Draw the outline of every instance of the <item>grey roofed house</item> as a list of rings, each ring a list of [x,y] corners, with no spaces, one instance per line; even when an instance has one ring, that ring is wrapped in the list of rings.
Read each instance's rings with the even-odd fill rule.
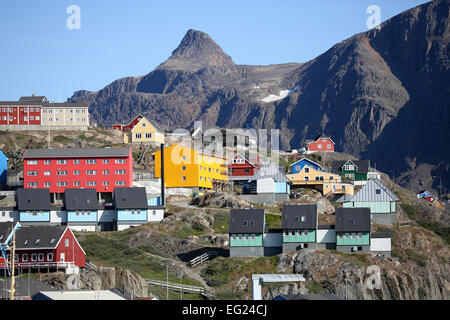
[[[261,166],[257,173],[252,177],[249,179],[254,180],[256,180],[268,178],[272,178],[275,182],[284,182],[291,183],[291,182],[281,170],[283,170],[281,168],[276,166],[273,163],[269,162]]]
[[[99,205],[96,189],[92,188],[84,189],[79,189],[69,188],[65,190],[64,194],[65,206],[66,210],[99,210]]]
[[[371,227],[371,223],[370,208],[336,208],[335,215],[335,232],[370,232]]]
[[[315,229],[317,226],[317,204],[312,204],[310,205],[284,205],[282,209],[282,229]]]
[[[137,188],[135,187],[116,187],[114,190],[113,202],[116,209],[148,209],[148,202],[146,192],[146,187],[141,187]]]
[[[264,209],[231,209],[230,211],[229,232],[234,234],[239,233],[264,233],[265,226],[264,223]]]
[[[72,148],[74,149],[29,149],[25,150],[24,159],[54,158],[78,158],[92,157],[96,158],[103,157],[128,157],[130,153],[130,148],[106,148],[84,149],[78,149]]]
[[[399,201],[398,197],[391,191],[378,179],[372,179],[367,181],[367,182],[354,196],[347,199],[348,201],[359,202],[382,202]]]
[[[51,210],[50,194],[49,189],[44,188],[40,189],[29,189],[21,188],[17,190],[17,207],[19,211],[47,211]]]
[[[342,173],[342,167],[349,161],[350,161],[356,165],[357,169],[357,173],[367,173],[369,172],[370,164],[370,160],[335,160],[333,161],[332,162],[332,167],[331,172],[334,173],[338,174]]]
[[[19,99],[20,102],[28,103],[31,102],[39,102],[41,103],[49,100],[44,96],[37,96],[31,95],[33,96],[23,96],[20,98]]]
[[[16,249],[50,248],[55,248],[68,226],[23,226],[17,230],[15,235]],[[3,234],[3,240],[9,235],[11,230],[13,226],[13,223],[0,223],[0,238]]]

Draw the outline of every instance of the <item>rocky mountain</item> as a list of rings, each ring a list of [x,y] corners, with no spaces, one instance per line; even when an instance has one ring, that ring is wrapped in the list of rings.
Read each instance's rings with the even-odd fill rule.
[[[358,34],[334,46],[326,52],[309,62],[264,66],[237,65],[207,34],[190,29],[170,58],[145,76],[119,79],[98,92],[78,91],[68,100],[75,102],[88,102],[93,119],[104,126],[127,121],[137,113],[149,115],[167,129],[191,128],[194,120],[203,120],[204,124],[225,127],[281,129],[281,143],[283,148],[297,148],[321,131],[329,134],[337,144],[338,150],[375,161],[377,168],[389,173],[391,169],[402,185],[415,189],[436,187],[438,181],[431,176],[442,176],[444,185],[450,185],[450,148],[445,147],[450,138],[450,131],[446,127],[450,123],[449,98],[449,0],[435,0],[402,13],[384,22],[381,28]]]

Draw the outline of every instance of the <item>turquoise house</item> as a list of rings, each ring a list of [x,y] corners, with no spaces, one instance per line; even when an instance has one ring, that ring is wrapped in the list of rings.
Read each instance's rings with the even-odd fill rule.
[[[265,229],[265,216],[264,209],[231,209],[230,212],[229,231],[230,241],[230,257],[260,257],[264,256],[263,236]]]
[[[282,249],[283,253],[286,253],[299,250],[306,248],[312,249],[316,249],[318,220],[317,209],[316,203],[311,205],[284,205],[282,209]]]
[[[67,188],[64,193],[64,203],[67,214],[67,224],[77,230],[96,231],[98,223],[98,214],[99,206],[96,189],[91,188],[84,189]]]

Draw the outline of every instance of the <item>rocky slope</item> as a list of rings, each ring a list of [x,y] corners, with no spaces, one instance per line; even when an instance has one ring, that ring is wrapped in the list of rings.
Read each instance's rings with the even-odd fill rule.
[[[417,227],[402,228],[396,232],[393,242],[393,258],[385,258],[381,259],[371,255],[362,256],[342,254],[326,251],[302,251],[298,253],[281,255],[280,257],[277,271],[281,273],[295,273],[302,274],[308,282],[314,282],[319,284],[314,293],[318,292],[335,294],[342,299],[359,300],[448,300],[450,296],[450,268],[448,261],[450,252],[447,244],[428,231]],[[270,299],[280,294],[304,294],[311,293],[311,289],[304,283],[297,283],[266,290],[265,299]],[[380,267],[381,285],[379,289],[369,289],[366,284],[371,273],[366,271],[370,265]]]

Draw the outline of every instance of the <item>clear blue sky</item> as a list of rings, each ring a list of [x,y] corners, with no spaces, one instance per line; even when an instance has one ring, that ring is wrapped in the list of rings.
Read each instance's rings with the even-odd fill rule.
[[[0,5],[0,100],[16,100],[23,95],[37,94],[44,95],[55,101],[65,101],[74,91],[83,89],[97,91],[120,77],[142,75],[148,73],[170,56],[188,29],[192,28],[206,32],[239,64],[272,64],[290,62],[305,62],[319,55],[335,44],[357,33],[367,31],[366,22],[369,16],[366,12],[367,7],[374,4],[380,7],[382,21],[413,7],[429,1],[411,0],[348,0],[342,1],[328,0],[314,1],[292,0],[229,0],[225,1],[205,0],[178,1],[170,0],[161,1],[147,0],[1,0]],[[69,30],[66,26],[66,21],[69,17],[65,10],[73,4],[81,8],[81,30]]]

